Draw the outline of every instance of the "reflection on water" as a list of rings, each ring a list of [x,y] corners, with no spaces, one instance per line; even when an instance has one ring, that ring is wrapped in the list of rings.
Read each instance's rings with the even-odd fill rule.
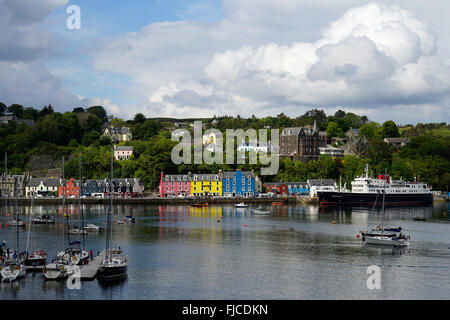
[[[45,281],[42,273],[29,273],[26,278],[16,282],[0,284],[0,298],[5,299],[401,299],[447,299],[450,293],[450,223],[447,203],[438,203],[427,207],[387,207],[384,216],[385,225],[400,226],[411,236],[411,246],[399,249],[365,245],[356,236],[360,230],[382,223],[381,208],[354,207],[282,206],[262,205],[263,209],[270,211],[270,216],[256,216],[251,213],[258,203],[242,209],[227,205],[213,205],[201,208],[182,205],[142,205],[138,206],[114,204],[113,217],[136,216],[136,224],[113,225],[113,245],[121,246],[129,258],[128,278],[122,282],[105,286],[96,281],[82,282],[82,290],[68,290],[65,281]],[[61,206],[36,206],[35,215],[49,214],[55,217],[55,225],[27,225],[25,232],[20,232],[20,247],[24,250],[30,229],[29,248],[43,248],[49,252],[49,262],[68,240],[63,231],[67,229]],[[82,207],[87,222],[105,226],[107,205],[87,205]],[[0,241],[7,240],[7,247],[15,248],[15,228],[4,227],[9,220],[2,207],[0,211]],[[382,272],[382,290],[367,290],[367,266],[378,265]],[[96,253],[104,249],[106,233],[90,234],[86,237],[86,249],[92,249]],[[81,207],[73,205],[68,207],[71,224],[79,222]],[[20,214],[27,222],[31,212],[30,207],[20,207]],[[413,221],[416,216],[426,217],[426,221]],[[71,235],[71,241],[78,237]]]

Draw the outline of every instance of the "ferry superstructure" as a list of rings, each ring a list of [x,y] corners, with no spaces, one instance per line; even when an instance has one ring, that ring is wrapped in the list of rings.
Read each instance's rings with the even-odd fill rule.
[[[342,204],[361,205],[368,205],[381,204],[383,193],[385,193],[384,204],[429,204],[433,202],[433,196],[431,191],[427,184],[422,182],[406,182],[402,180],[391,180],[389,175],[380,175],[376,178],[369,177],[368,172],[368,167],[366,167],[365,174],[352,180],[352,191],[317,191],[318,199],[320,204],[327,204],[338,205]]]

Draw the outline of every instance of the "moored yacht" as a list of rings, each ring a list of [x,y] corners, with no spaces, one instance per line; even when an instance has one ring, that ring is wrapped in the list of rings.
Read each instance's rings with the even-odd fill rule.
[[[10,282],[26,276],[26,266],[19,261],[19,259],[10,259],[6,261],[0,269],[1,269],[0,274],[3,282],[9,281]]]
[[[112,226],[112,219],[113,199],[111,195],[113,186],[112,184],[113,178],[113,150],[111,150],[111,179],[109,185],[109,192],[110,204],[108,208],[107,221],[106,244],[105,252],[105,256],[97,273],[97,277],[100,282],[104,283],[108,283],[122,280],[127,278],[128,262],[128,257],[124,255],[123,251],[120,247],[117,249],[111,248]]]

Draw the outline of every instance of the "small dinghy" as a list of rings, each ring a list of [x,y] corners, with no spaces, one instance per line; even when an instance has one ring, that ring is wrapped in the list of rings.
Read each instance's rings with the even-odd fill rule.
[[[265,210],[261,207],[257,207],[259,208],[256,208],[252,210],[252,214],[257,215],[270,215],[270,211],[266,210]]]
[[[234,207],[237,208],[246,208],[248,207],[245,203],[241,202],[242,203],[235,204]]]

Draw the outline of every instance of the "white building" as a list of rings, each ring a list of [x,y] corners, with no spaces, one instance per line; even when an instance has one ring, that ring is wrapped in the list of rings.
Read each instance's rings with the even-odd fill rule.
[[[327,145],[326,147],[319,147],[319,150],[320,154],[330,155],[332,157],[342,157],[344,154],[344,150],[343,150],[339,148],[332,147],[331,145]]]
[[[129,160],[133,153],[133,147],[131,146],[114,146],[114,156],[115,160]]]
[[[40,195],[58,195],[58,187],[62,185],[62,181],[57,178],[52,179],[50,178],[31,178],[28,182],[25,189],[26,193],[26,197],[30,197]]]

